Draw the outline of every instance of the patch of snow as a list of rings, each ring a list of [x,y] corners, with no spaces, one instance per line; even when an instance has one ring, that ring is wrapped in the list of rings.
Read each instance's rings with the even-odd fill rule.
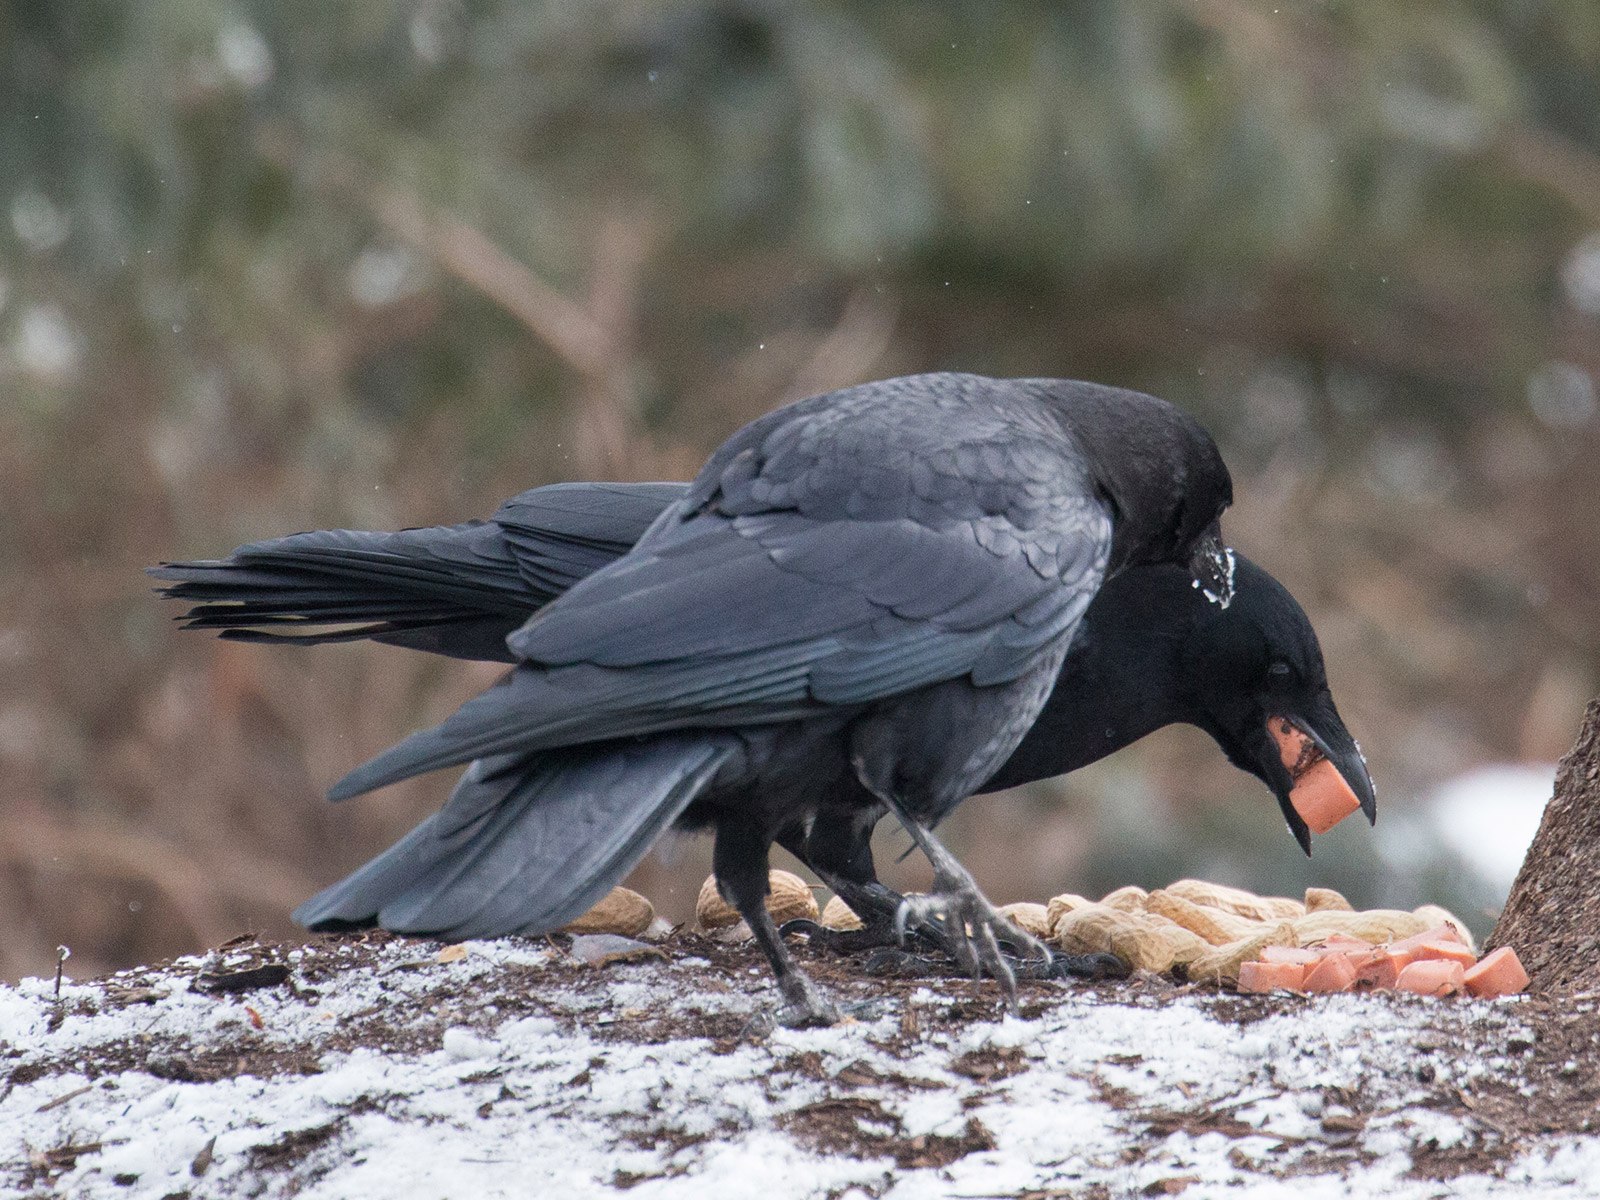
[[[774,1003],[764,979],[713,991],[731,977],[699,959],[667,956],[577,970],[527,943],[474,942],[453,962],[421,943],[394,942],[357,958],[338,945],[288,955],[300,970],[352,963],[307,985],[220,995],[189,990],[196,970],[223,971],[243,958],[221,954],[92,983],[66,982],[58,1008],[51,980],[0,988],[0,1043],[11,1082],[0,1095],[0,1193],[139,1200],[172,1194],[353,1199],[530,1196],[717,1200],[759,1192],[764,1200],[860,1194],[906,1199],[1102,1189],[1122,1197],[1190,1178],[1185,1197],[1388,1195],[1408,1200],[1441,1194],[1439,1182],[1409,1175],[1416,1146],[1457,1147],[1481,1134],[1467,1122],[1422,1103],[1441,1085],[1459,1086],[1447,1055],[1429,1058],[1439,1082],[1425,1088],[1416,1073],[1423,1034],[1497,1046],[1525,1032],[1514,1000],[1449,1004],[1397,997],[1330,996],[1242,1023],[1224,1011],[1241,1001],[1223,994],[1090,991],[1062,985],[1041,1014],[903,1035],[904,1005],[931,1014],[952,1000],[935,986],[919,987],[872,1020],[717,1041],[680,1032],[684,1014],[739,1015]],[[1503,1178],[1466,1174],[1447,1182],[1450,1196],[1586,1197],[1600,1174],[1600,1139],[1545,1136],[1510,1163]],[[301,1056],[291,1069],[192,1082],[127,1065],[129,1048],[172,1045],[174,1057],[222,1063],[243,1044]],[[1339,1109],[1331,1092],[1358,1098],[1368,1119],[1337,1166],[1316,1156]],[[988,1135],[936,1165],[897,1165],[895,1147],[953,1144],[976,1128]],[[803,1131],[823,1111],[860,1134],[845,1151]],[[379,1012],[390,1048],[350,1038]],[[1194,1112],[1226,1115],[1226,1130],[1184,1121]],[[1491,1056],[1461,1074],[1507,1071],[1507,1062]],[[1004,1067],[987,1074],[970,1066],[975,1058]],[[143,988],[136,1003],[107,997]]]
[[[1533,1188],[1569,1187],[1589,1190],[1575,1194],[1592,1195],[1600,1178],[1600,1141],[1588,1140],[1567,1143],[1553,1149],[1539,1149],[1531,1151],[1506,1173],[1507,1180],[1526,1184]],[[1553,1190],[1536,1194],[1556,1194]]]
[[[499,1046],[497,1042],[479,1036],[469,1029],[458,1027],[453,1027],[444,1031],[442,1038],[442,1049],[448,1057],[461,1061],[468,1061],[476,1059],[493,1059],[499,1056]]]

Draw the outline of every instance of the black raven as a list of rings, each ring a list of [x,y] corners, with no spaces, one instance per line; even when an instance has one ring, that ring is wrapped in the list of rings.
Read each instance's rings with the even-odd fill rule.
[[[160,594],[195,603],[181,618],[187,628],[215,629],[227,640],[308,645],[366,639],[477,661],[515,662],[506,639],[544,604],[630,549],[656,518],[689,489],[684,483],[565,483],[532,488],[504,502],[489,520],[393,532],[336,530],[296,534],[240,546],[225,559],[162,564],[148,573],[171,583]],[[1270,573],[1238,554],[1233,601],[1226,609],[1206,599],[1184,570],[1167,564],[1134,567],[1107,581],[1089,604],[1046,706],[1009,760],[978,789],[981,794],[1061,775],[1098,760],[1168,724],[1191,723],[1211,734],[1234,764],[1271,788],[1301,849],[1310,852],[1310,833],[1289,800],[1293,782],[1268,731],[1274,717],[1285,717],[1307,733],[1340,771],[1370,816],[1374,792],[1360,753],[1334,705],[1316,635],[1300,604]]]
[[[514,662],[505,639],[543,604],[626,551],[689,485],[677,483],[581,483],[533,488],[505,502],[488,521],[395,532],[323,530],[243,545],[226,559],[164,564],[149,573],[172,584],[162,594],[196,603],[183,617],[187,627],[216,629],[227,639],[308,645],[366,638],[467,659]],[[1268,730],[1282,717],[1305,731],[1335,764],[1370,818],[1375,811],[1373,789],[1357,745],[1337,713],[1313,626],[1291,594],[1266,571],[1239,554],[1233,601],[1226,609],[1207,600],[1184,569],[1166,564],[1133,567],[1106,582],[1089,605],[1044,708],[1009,760],[976,791],[988,793],[1077,770],[1170,723],[1190,723],[1210,733],[1234,764],[1267,783],[1302,849],[1310,853],[1310,832],[1290,801],[1294,783]],[[893,933],[898,897],[877,885],[870,850],[871,829],[882,810],[853,802],[836,816],[782,830],[778,841],[827,876],[865,910],[870,929],[837,940],[845,947],[869,946]]]
[[[440,766],[474,762],[448,805],[389,852],[300,910],[310,924],[377,918],[384,926],[462,936],[559,927],[602,895],[670,824],[715,826],[715,874],[770,958],[793,1019],[828,1019],[834,1010],[793,965],[762,905],[771,840],[853,795],[863,810],[893,812],[935,865],[936,889],[910,915],[957,935],[957,950],[1011,982],[995,933],[1045,953],[1002,921],[928,829],[1009,758],[1045,703],[1087,606],[1106,578],[1142,564],[1176,561],[1219,609],[1230,599],[1232,558],[1222,550],[1216,520],[1231,498],[1229,478],[1212,442],[1194,422],[1155,398],[1089,384],[934,374],[846,389],[781,409],[738,432],[629,552],[585,578],[513,632],[508,645],[518,664],[506,683],[349,775],[330,794],[339,799]]]

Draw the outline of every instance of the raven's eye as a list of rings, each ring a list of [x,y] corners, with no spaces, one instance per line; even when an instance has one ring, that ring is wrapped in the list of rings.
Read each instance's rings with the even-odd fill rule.
[[[1291,673],[1291,668],[1287,663],[1280,661],[1275,661],[1269,667],[1269,674],[1278,679],[1283,679],[1289,677]]]

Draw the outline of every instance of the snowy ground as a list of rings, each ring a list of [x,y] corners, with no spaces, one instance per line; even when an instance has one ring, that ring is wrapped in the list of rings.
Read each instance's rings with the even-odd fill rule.
[[[290,947],[243,944],[210,956],[83,983],[30,980],[0,995],[0,1195],[96,1197],[586,1197],[999,1197],[1248,1196],[1346,1197],[1600,1196],[1600,1021],[1593,997],[1561,1004],[1533,998],[1443,1002],[1404,997],[1247,997],[1156,981],[1023,985],[1023,1019],[1001,1018],[992,984],[942,978],[869,978],[858,961],[806,956],[826,985],[846,999],[882,998],[882,1015],[828,1030],[773,1029],[762,1017],[772,993],[754,950],[680,936],[645,957],[588,966],[544,943],[505,941],[453,948],[371,934]]]

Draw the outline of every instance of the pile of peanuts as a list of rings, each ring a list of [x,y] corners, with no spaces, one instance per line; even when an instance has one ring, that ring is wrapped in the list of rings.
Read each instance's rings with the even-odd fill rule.
[[[1394,988],[1436,996],[1462,991],[1486,997],[1520,991],[1529,981],[1509,947],[1478,961],[1467,926],[1444,909],[1429,904],[1410,911],[1382,909],[1358,911],[1336,890],[1311,887],[1301,900],[1266,895],[1187,878],[1153,891],[1133,886],[1120,888],[1095,901],[1073,894],[1060,894],[1044,904],[1022,901],[999,910],[1022,930],[1069,953],[1109,952],[1138,970],[1177,974],[1191,981],[1228,983],[1246,991],[1291,990],[1330,991]],[[809,884],[787,871],[773,870],[767,907],[777,923],[805,917],[837,931],[860,928],[860,920],[836,895],[820,911]],[[657,921],[648,898],[618,887],[566,931],[643,936]],[[696,916],[700,929],[727,940],[747,937],[749,930],[708,877],[700,892]]]
[[[1437,906],[1425,905],[1410,911],[1386,909],[1357,911],[1338,891],[1308,888],[1303,900],[1263,896],[1198,880],[1181,880],[1162,889],[1121,888],[1096,903],[1075,895],[1056,896],[1046,907],[1050,940],[1070,952],[1109,951],[1137,968],[1160,972],[1180,971],[1190,981],[1231,983],[1243,990],[1361,991],[1394,989],[1441,997],[1464,991],[1485,998],[1522,991],[1529,979],[1511,948],[1501,948],[1479,962],[1469,930],[1456,916]]]

